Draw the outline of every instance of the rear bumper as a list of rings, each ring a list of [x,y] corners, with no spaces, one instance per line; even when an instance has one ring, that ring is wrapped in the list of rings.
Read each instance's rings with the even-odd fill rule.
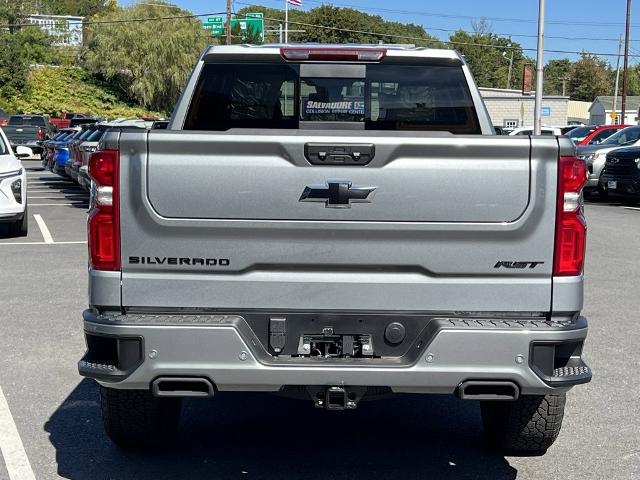
[[[566,390],[573,385],[590,381],[591,373],[580,357],[583,342],[587,335],[587,320],[581,317],[546,320],[542,318],[481,318],[432,316],[409,350],[411,357],[405,362],[398,358],[348,358],[327,360],[319,358],[279,357],[271,355],[243,317],[236,315],[98,315],[88,309],[83,313],[85,333],[89,347],[79,366],[80,373],[112,388],[133,389],[149,389],[155,378],[171,376],[208,378],[219,390],[252,391],[277,391],[286,386],[317,385],[340,386],[375,386],[388,387],[395,392],[428,393],[453,393],[462,382],[469,380],[512,381],[518,385],[522,394],[541,394]],[[574,353],[567,365],[553,364],[553,349],[559,352],[570,350]]]
[[[640,175],[631,177],[627,176],[621,176],[609,175],[604,172],[600,180],[600,185],[602,189],[612,196],[618,196],[640,198]],[[612,189],[608,188],[608,181],[616,181],[616,188]]]

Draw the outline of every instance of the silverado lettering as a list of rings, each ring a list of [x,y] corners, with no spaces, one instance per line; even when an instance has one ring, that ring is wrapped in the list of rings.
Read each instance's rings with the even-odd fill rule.
[[[545,262],[538,261],[538,262],[511,261],[498,261],[494,266],[495,269],[503,268],[512,269],[523,269],[527,268],[527,266],[531,269],[533,269],[540,265],[544,264]]]
[[[129,256],[128,260],[129,264],[165,265],[166,264],[170,265],[209,266],[230,266],[230,260],[222,258],[217,259],[213,258],[185,257],[149,257]]]

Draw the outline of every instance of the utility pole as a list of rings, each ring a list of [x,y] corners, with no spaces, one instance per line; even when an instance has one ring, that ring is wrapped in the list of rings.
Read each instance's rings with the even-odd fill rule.
[[[617,104],[619,89],[620,64],[621,51],[623,43],[623,37],[621,33],[618,48],[617,58],[616,71],[615,88],[614,93],[613,108],[613,112],[616,113],[616,123],[618,119],[617,114]]]
[[[511,82],[513,65],[514,57],[514,52],[512,49],[509,64],[508,74],[507,83],[507,89],[511,89]]]
[[[288,42],[288,34],[289,30],[288,25],[288,7],[289,1],[285,0],[285,24],[284,39],[284,43],[287,44]]]
[[[626,124],[626,102],[627,98],[628,78],[628,67],[629,45],[630,26],[631,16],[631,0],[627,0],[626,28],[625,39],[624,64],[623,76],[622,99],[622,124]]]
[[[231,45],[231,0],[227,0],[226,5],[226,23],[225,27],[226,37],[226,43],[227,45]]]
[[[541,112],[544,82],[543,77],[544,61],[543,57],[544,45],[544,34],[545,12],[545,0],[539,0],[538,36],[537,41],[536,83],[534,117],[534,135],[541,135],[541,125],[542,123]]]

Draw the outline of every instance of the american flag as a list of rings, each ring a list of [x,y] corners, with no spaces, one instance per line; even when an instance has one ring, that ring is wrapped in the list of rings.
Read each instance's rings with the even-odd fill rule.
[[[302,7],[302,0],[286,0],[288,4],[294,5],[295,6]]]

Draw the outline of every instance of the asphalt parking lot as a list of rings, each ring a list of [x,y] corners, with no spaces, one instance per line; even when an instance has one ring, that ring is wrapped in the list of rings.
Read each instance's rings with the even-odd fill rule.
[[[594,372],[594,382],[570,391],[562,435],[545,456],[530,458],[505,457],[486,446],[482,436],[478,404],[446,396],[407,396],[375,402],[363,402],[355,412],[328,412],[315,410],[311,403],[264,395],[219,394],[214,400],[186,400],[177,447],[165,451],[130,453],[110,445],[102,429],[96,384],[77,375],[76,363],[85,350],[80,315],[86,304],[86,232],[87,194],[62,178],[40,169],[40,161],[27,161],[29,198],[29,235],[25,238],[12,238],[0,227],[0,480],[55,479],[224,479],[228,478],[385,479],[392,478],[421,479],[640,479],[640,437],[638,433],[640,341],[640,272],[640,210],[609,203],[591,202],[586,209],[590,229],[586,275],[585,313],[591,326],[585,356]]]

